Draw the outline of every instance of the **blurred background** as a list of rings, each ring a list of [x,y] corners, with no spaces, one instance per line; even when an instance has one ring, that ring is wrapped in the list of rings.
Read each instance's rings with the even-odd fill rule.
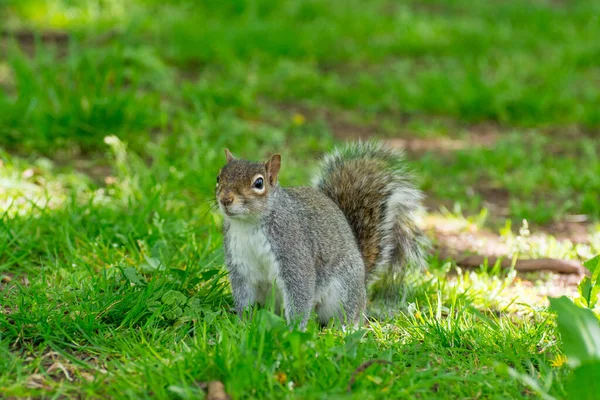
[[[598,250],[600,206],[600,1],[509,0],[505,1],[468,0],[276,1],[266,0],[206,1],[164,0],[1,0],[0,5],[1,37],[0,52],[0,209],[9,215],[45,209],[62,210],[66,201],[75,197],[93,198],[103,205],[146,200],[154,195],[170,217],[194,221],[197,229],[212,224],[199,217],[206,212],[225,145],[242,157],[261,159],[273,152],[283,153],[283,185],[307,184],[315,160],[339,141],[376,136],[405,151],[426,195],[433,238],[469,234],[456,242],[473,244],[484,238],[496,243],[484,251],[513,251],[519,233],[544,235],[542,243],[518,251],[581,259]]]
[[[57,397],[203,398],[207,380],[222,380],[234,398],[353,396],[359,398],[447,397],[452,398],[519,398],[563,396],[571,373],[559,344],[555,321],[546,311],[547,295],[576,294],[580,274],[523,273],[490,262],[488,256],[567,259],[576,265],[600,251],[600,0],[218,0],[0,0],[0,393],[8,398]],[[258,160],[277,152],[282,154],[281,184],[287,186],[308,184],[319,157],[343,141],[374,137],[405,151],[419,187],[426,193],[427,213],[421,222],[435,246],[427,272],[409,275],[411,292],[397,317],[372,322],[365,337],[316,328],[292,333],[277,316],[266,313],[246,325],[230,312],[232,301],[223,263],[221,217],[212,211],[217,171],[225,163],[224,147],[241,157]],[[455,268],[464,255],[474,253],[477,261],[468,268]],[[581,295],[591,299],[596,292],[589,280],[581,282]],[[394,360],[394,365],[374,365],[363,375],[369,361]],[[562,315],[579,315],[563,304]],[[585,392],[592,384],[573,384]],[[584,378],[597,376],[583,368]],[[577,316],[578,330],[586,322]]]

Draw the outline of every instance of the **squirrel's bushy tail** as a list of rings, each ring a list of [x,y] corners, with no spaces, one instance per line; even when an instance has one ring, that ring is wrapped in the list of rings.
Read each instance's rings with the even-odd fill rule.
[[[424,268],[428,241],[416,225],[416,218],[422,210],[422,194],[413,184],[405,163],[403,153],[388,148],[377,141],[351,143],[337,149],[325,157],[322,163],[320,173],[315,179],[314,185],[335,202],[346,216],[356,236],[365,264],[368,279],[382,274],[395,280],[402,279],[408,267]]]

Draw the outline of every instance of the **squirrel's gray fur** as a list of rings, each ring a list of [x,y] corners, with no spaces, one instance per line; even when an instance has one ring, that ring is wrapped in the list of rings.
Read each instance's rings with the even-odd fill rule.
[[[281,188],[277,182],[281,156],[275,155],[264,163],[236,159],[226,150],[228,162],[219,173],[216,194],[220,209],[224,216],[224,251],[237,312],[242,314],[245,308],[255,303],[264,303],[274,285],[287,320],[300,322],[300,327],[305,327],[312,309],[316,311],[322,324],[326,324],[333,317],[356,326],[364,314],[367,298],[367,284],[378,276],[401,277],[408,266],[424,267],[426,241],[416,225],[415,219],[421,208],[422,195],[413,185],[405,168],[402,154],[372,141],[347,145],[326,156],[314,181],[314,187]]]

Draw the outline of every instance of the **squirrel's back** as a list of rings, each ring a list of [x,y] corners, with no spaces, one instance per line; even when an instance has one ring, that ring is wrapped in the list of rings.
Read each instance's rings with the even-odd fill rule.
[[[293,218],[280,218],[281,222],[288,223],[293,219],[300,223],[294,226],[287,226],[289,236],[293,237],[299,235],[293,229],[305,230],[311,241],[314,248],[318,248],[319,257],[325,259],[338,257],[339,252],[349,252],[351,248],[357,249],[357,241],[353,231],[342,210],[327,196],[321,191],[312,187],[296,187],[280,188],[291,201],[289,207],[281,208],[280,213],[293,214]],[[358,259],[362,258],[358,251],[354,251]]]
[[[409,265],[421,267],[425,264],[425,250],[427,241],[417,226],[416,217],[421,211],[422,194],[414,185],[406,167],[403,154],[388,148],[375,141],[352,143],[337,149],[326,157],[322,163],[320,173],[314,180],[315,187],[335,202],[345,215],[356,237],[368,273],[388,268],[392,272],[399,272]]]

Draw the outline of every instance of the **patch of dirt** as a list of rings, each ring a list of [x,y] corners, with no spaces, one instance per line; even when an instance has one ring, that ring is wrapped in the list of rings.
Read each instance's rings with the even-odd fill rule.
[[[598,128],[587,127],[571,124],[572,125],[567,125],[555,127],[550,127],[543,130],[550,136],[559,136],[565,139],[576,139],[585,138],[594,139],[598,137],[599,132]]]
[[[476,128],[468,131],[466,138],[450,138],[446,137],[428,138],[395,138],[387,139],[386,142],[390,147],[404,149],[412,153],[420,154],[431,151],[440,152],[448,152],[465,149],[479,147],[483,147],[488,148],[493,146],[499,138],[497,132],[490,132],[482,134],[475,133]]]
[[[73,161],[71,165],[78,171],[87,175],[98,185],[103,186],[110,183],[114,178],[110,175],[112,175],[112,168],[108,165],[90,161],[91,160],[78,159]]]
[[[464,253],[473,253],[499,257],[509,253],[509,249],[506,243],[502,242],[500,236],[486,230],[478,229],[475,225],[459,219],[449,219],[437,214],[430,214],[424,219],[423,228],[428,235],[436,241],[436,247],[441,248],[451,249],[453,253],[459,254]]]
[[[478,193],[483,199],[483,206],[487,208],[492,215],[496,217],[508,217],[510,214],[510,193],[506,188],[498,187],[491,187],[483,185],[474,187],[474,192]]]
[[[435,250],[445,257],[450,257],[454,260],[465,259],[471,255],[475,255],[493,258],[501,257],[510,261],[511,253],[516,249],[507,240],[499,235],[487,230],[479,228],[464,220],[447,218],[438,214],[429,214],[422,224],[429,237],[433,239]],[[548,306],[547,296],[558,297],[564,295],[572,297],[577,295],[577,287],[582,278],[583,267],[579,267],[579,273],[553,273],[543,270],[532,272],[519,272],[514,281],[500,296],[508,301],[516,297],[518,302],[526,302],[533,305]],[[545,233],[535,233],[528,239],[533,241],[543,239]],[[584,242],[589,241],[589,236],[586,231]],[[558,240],[567,240],[572,241],[572,236]],[[573,263],[571,260],[564,263]]]
[[[31,56],[35,55],[38,43],[47,46],[51,46],[56,48],[59,56],[63,57],[67,54],[70,40],[71,40],[70,35],[64,31],[50,31],[50,30],[38,32],[30,30],[17,30],[13,31],[1,31],[0,50],[5,51],[8,47],[10,42],[15,42],[23,52]]]
[[[518,315],[528,312],[531,307],[549,307],[548,297],[554,297],[567,296],[572,298],[577,297],[577,286],[582,277],[575,275],[555,274],[543,272],[538,273],[520,274],[514,278],[511,284],[496,294],[500,304],[509,304],[514,301],[513,306],[509,308],[508,312]]]
[[[362,121],[357,121],[353,116],[362,112],[351,110],[329,109],[321,107],[313,107],[299,103],[277,103],[274,108],[287,114],[291,118],[295,115],[300,115],[308,121],[322,120],[327,124],[336,138],[347,140],[366,139],[376,136],[387,141],[391,146],[405,149],[418,155],[428,151],[446,153],[453,151],[474,148],[492,148],[503,134],[511,132],[509,128],[505,127],[494,121],[488,121],[470,124],[462,123],[451,117],[439,115],[415,115],[399,112],[362,113]],[[545,135],[551,138],[558,137],[566,140],[548,144],[548,151],[557,156],[567,155],[574,156],[573,150],[566,145],[579,138],[596,138],[599,130],[587,130],[583,127],[575,125],[564,126],[540,128],[533,131],[529,129],[522,129],[527,134],[533,132]],[[443,135],[432,133],[431,137],[424,137],[423,133],[416,132],[410,125],[415,121],[428,121],[433,128],[438,127],[443,131]]]
[[[308,107],[301,104],[279,103],[275,107],[287,115],[288,113],[291,120],[294,116],[301,115],[304,120],[311,121],[324,121],[328,126],[336,137],[344,139],[366,139],[377,134],[377,126],[373,124],[361,124],[351,121],[350,114],[348,111],[338,110],[333,111],[329,109]]]
[[[36,43],[36,38],[45,43],[53,43],[61,45],[67,45],[69,41],[69,35],[66,31],[49,30],[37,32],[30,30],[16,30],[12,31],[2,31],[2,37],[7,38],[13,38],[21,44],[24,45],[31,45]]]
[[[438,213],[434,212],[427,215],[422,224],[423,229],[443,247],[451,249],[456,253],[473,253],[492,256],[504,256],[513,252],[507,239],[485,228],[480,228],[466,220],[457,218],[448,218]],[[525,240],[531,243],[542,242],[552,237],[559,242],[567,241],[572,244],[589,244],[591,240],[590,230],[592,225],[577,222],[561,221],[541,227],[529,227],[531,234]]]
[[[589,233],[591,225],[588,221],[580,221],[566,220],[564,221],[559,221],[553,222],[542,227],[535,227],[550,235],[555,237],[560,240],[568,240],[574,243],[590,243],[590,235]],[[576,216],[569,216],[566,218],[574,217],[578,217]]]
[[[566,296],[573,297],[577,296],[577,287],[582,278],[581,276],[574,274],[561,274],[539,273],[528,273],[515,278],[516,283],[519,283],[524,286],[535,288],[535,295],[540,302],[545,302],[547,297],[559,297],[564,295]]]
[[[56,166],[60,168],[73,168],[78,172],[88,176],[97,184],[100,186],[106,185],[106,179],[111,177],[113,171],[107,160],[105,155],[99,151],[84,152],[77,146],[72,146],[66,150],[57,150],[53,156],[52,159]]]
[[[72,34],[66,31],[56,30],[49,30],[39,31],[24,29],[19,30],[3,30],[0,34],[0,50],[6,50],[11,42],[16,43],[22,51],[33,57],[36,53],[38,43],[46,47],[53,47],[57,49],[57,55],[62,58],[68,54],[69,45],[73,39]],[[112,41],[122,35],[123,31],[119,29],[111,29],[86,40],[86,45],[91,46],[101,46]]]
[[[419,157],[426,153],[434,153],[451,161],[452,152],[477,148],[493,148],[497,142],[508,130],[497,123],[491,121],[468,125],[462,124],[451,118],[440,116],[411,116],[401,113],[394,115],[385,112],[378,115],[369,115],[360,122],[351,116],[357,112],[312,107],[302,104],[280,103],[275,107],[291,118],[298,115],[309,121],[321,120],[327,124],[335,137],[345,140],[364,140],[377,136],[393,148],[406,150],[409,156],[413,158]],[[480,196],[483,200],[483,206],[487,208],[492,218],[503,219],[510,217],[510,207],[511,194],[507,188],[490,186],[488,181],[482,181],[467,189],[467,195]],[[552,235],[561,240],[569,240],[574,243],[589,243],[589,223],[584,220],[584,216],[567,216],[565,220],[534,227],[536,231]],[[556,136],[567,138],[566,144],[571,143],[578,138],[587,137],[594,134],[576,126],[545,128],[539,132],[551,137]],[[424,118],[432,122],[433,126],[440,125],[448,134],[444,136],[423,137],[410,128],[412,121]],[[425,200],[426,209],[436,211],[443,207],[451,210],[453,206],[451,201],[427,196]],[[573,150],[561,142],[555,144],[549,143],[548,151],[557,156],[577,157]],[[398,131],[392,134],[379,135],[384,131],[382,119],[388,123],[391,118]],[[543,196],[534,201],[545,202]]]
[[[8,91],[14,89],[14,72],[8,64],[4,62],[0,62],[0,87]]]
[[[333,110],[322,108],[313,108],[298,104],[278,104],[277,108],[293,117],[295,115],[301,115],[309,121],[321,120],[325,122],[331,130],[334,136],[340,139],[351,140],[365,140],[377,135],[388,143],[391,147],[404,149],[411,153],[420,154],[431,151],[448,153],[452,151],[480,147],[490,148],[496,143],[504,130],[498,125],[490,122],[470,125],[458,124],[454,119],[438,116],[418,117],[400,113],[396,114],[384,113],[370,117],[367,122],[357,122],[351,118],[353,112],[341,110]],[[450,131],[463,133],[462,135],[429,137],[420,137],[410,126],[411,121],[424,118],[428,119],[448,127]],[[382,121],[389,122],[391,117],[398,131],[392,135],[379,135],[385,130],[381,125]]]
[[[407,130],[400,131],[407,136],[401,138],[396,136],[384,140],[392,147],[400,149],[404,149],[416,156],[429,152],[444,154],[450,153],[454,151],[479,148],[492,148],[497,142],[504,132],[503,128],[496,124],[492,123],[485,123],[466,125],[462,125],[450,120],[443,119],[443,124],[449,126],[449,130],[455,133],[448,136],[439,136],[423,138],[419,137],[414,137],[414,133]]]
[[[17,283],[24,286],[29,286],[30,282],[28,278],[25,274],[15,275],[17,274],[7,271],[0,273],[0,290],[11,290],[15,288],[15,284]]]
[[[41,356],[34,353],[30,353],[26,354],[25,362],[34,363],[36,367],[28,378],[27,383],[28,387],[46,390],[52,390],[56,385],[60,385],[63,381],[74,382],[86,381],[91,382],[97,379],[97,374],[106,375],[108,372],[104,366],[99,364],[97,358],[93,356],[77,354],[72,354],[88,366],[78,365],[73,363],[63,355],[48,348]]]
[[[564,220],[548,222],[542,225],[530,223],[531,230],[535,232],[535,236],[545,235],[554,237],[559,241],[569,241],[574,244],[589,244],[591,240],[590,231],[595,225],[584,215],[567,215]],[[494,219],[491,224],[485,223],[493,227],[500,228],[497,222],[510,217],[510,211],[509,207],[510,195],[506,189],[500,188],[477,188],[476,192],[480,194],[484,199],[483,206],[489,210],[490,218]],[[430,196],[426,196],[424,200],[425,209],[432,215],[436,215],[440,210],[444,209],[451,210],[453,206],[452,201],[446,201]],[[487,235],[480,231],[476,235]]]

